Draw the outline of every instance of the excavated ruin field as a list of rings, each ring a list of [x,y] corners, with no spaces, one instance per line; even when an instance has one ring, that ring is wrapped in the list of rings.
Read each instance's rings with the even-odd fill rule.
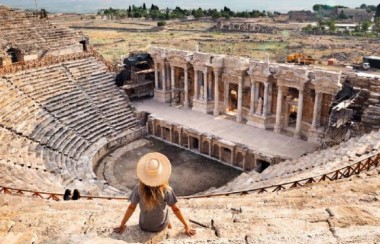
[[[76,29],[89,37],[93,46],[107,59],[111,61],[118,61],[121,56],[137,50],[146,50],[150,45],[187,50],[194,50],[197,44],[201,52],[207,52],[263,59],[269,54],[270,59],[279,62],[284,62],[287,55],[294,53],[304,53],[311,56],[325,66],[329,57],[335,57],[334,54],[344,52],[347,58],[343,61],[338,58],[341,68],[352,63],[360,62],[363,55],[380,55],[376,39],[338,36],[306,36],[301,33],[302,26],[308,23],[275,23],[270,19],[261,19],[255,20],[259,24],[280,29],[278,34],[251,33],[237,32],[225,33],[218,31],[209,31],[217,23],[213,21],[169,21],[164,30],[158,31],[155,21],[135,20],[101,20],[99,16],[95,21],[88,16],[69,18],[64,18],[60,16],[50,20]]]

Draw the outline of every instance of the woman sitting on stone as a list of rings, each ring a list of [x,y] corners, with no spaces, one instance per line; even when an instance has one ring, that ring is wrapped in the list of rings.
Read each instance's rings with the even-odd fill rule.
[[[115,228],[114,231],[119,234],[125,231],[127,222],[135,210],[138,203],[141,210],[139,220],[140,227],[143,231],[156,232],[163,230],[167,227],[171,229],[171,224],[169,220],[167,204],[170,207],[176,216],[184,226],[186,234],[190,236],[195,235],[196,231],[190,227],[176,203],[177,203],[177,198],[172,188],[167,184],[171,173],[171,165],[169,160],[165,155],[158,153],[148,153],[140,159],[137,165],[137,176],[139,179],[139,183],[135,187],[129,199],[131,202],[119,227]]]

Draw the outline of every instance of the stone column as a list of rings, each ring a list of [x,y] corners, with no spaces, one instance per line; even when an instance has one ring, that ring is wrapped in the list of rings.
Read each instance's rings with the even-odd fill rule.
[[[224,84],[224,111],[226,112],[228,108],[229,96],[229,89],[228,91],[229,84],[230,83],[226,82]]]
[[[314,108],[313,115],[312,125],[312,129],[315,130],[320,126],[321,106],[322,100],[322,96],[323,94],[319,92],[317,92],[315,96]]]
[[[171,67],[171,96],[172,102],[171,100],[172,104],[174,102],[175,92],[175,68],[172,64]]]
[[[256,112],[257,105],[259,98],[260,83],[259,82],[255,82],[255,88],[254,103],[254,111]]]
[[[298,105],[297,113],[296,128],[294,136],[296,138],[300,138],[301,132],[302,115],[303,109],[303,90],[299,90]]]
[[[233,147],[231,150],[231,165],[234,165],[234,158],[235,154],[234,156],[235,151]]]
[[[281,132],[281,118],[282,102],[283,92],[283,88],[282,86],[278,86],[277,102],[276,113],[276,122],[274,130],[274,132],[279,133]]]
[[[264,90],[264,94],[263,109],[263,114],[262,114],[265,118],[267,115],[267,108],[268,102],[269,88],[269,84],[268,82],[264,82],[265,89]]]
[[[212,72],[208,72],[208,89],[209,91],[208,98],[210,101],[214,100],[213,89],[213,85]]]
[[[251,81],[251,90],[250,105],[250,114],[254,114],[255,110],[255,97],[256,83],[255,81]]]
[[[244,170],[245,169],[246,161],[246,153],[244,153],[243,156],[242,169]]]
[[[178,143],[181,147],[182,145],[182,128],[178,127],[177,127],[179,139],[178,138]]]
[[[242,78],[243,77],[239,76],[238,87],[238,101],[237,118],[237,122],[242,122],[242,91],[243,89]]]
[[[207,70],[205,71],[203,71],[203,83],[204,93],[203,91],[204,97],[203,96],[204,101],[206,101],[207,103],[208,98],[207,89],[208,91],[207,86],[208,88]]]
[[[157,62],[154,62],[154,66],[155,76],[155,89],[158,90],[159,89],[158,82],[158,71]]]
[[[187,144],[188,142],[187,148],[190,149],[191,149],[190,142],[190,136],[188,132],[187,137]]]
[[[287,95],[285,102],[286,100],[285,105],[284,126],[282,127],[287,128],[289,125],[289,107],[291,106],[288,102],[290,101],[290,97],[288,96]]]
[[[173,143],[173,126],[170,126],[169,134],[170,142]]]
[[[155,136],[156,129],[155,131],[156,128],[155,127],[155,120],[153,119],[151,120],[152,126],[152,135]]]
[[[214,102],[214,115],[217,116],[219,115],[219,73],[218,71],[214,71],[215,78],[214,91],[214,97],[215,95]]]
[[[189,107],[189,97],[188,80],[188,69],[186,66],[184,69],[184,88],[185,92],[184,103],[184,107],[187,108]]]
[[[162,63],[162,67],[161,67],[162,69],[162,73],[161,71],[162,75],[162,89],[165,93],[166,89],[166,76],[165,67],[165,63]]]
[[[193,100],[197,100],[198,98],[198,70],[194,70],[194,95]]]

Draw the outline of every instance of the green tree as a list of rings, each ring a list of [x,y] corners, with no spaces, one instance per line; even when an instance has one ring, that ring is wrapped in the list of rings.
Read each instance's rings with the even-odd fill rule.
[[[308,26],[303,27],[303,30],[308,33],[309,33],[313,30],[313,26],[310,24],[306,25]]]
[[[356,32],[360,32],[360,28],[361,28],[359,24],[355,26],[354,31]]]
[[[376,6],[374,5],[367,5],[367,11],[372,12],[376,12]]]
[[[326,23],[329,28],[330,32],[333,32],[333,34],[336,30],[336,25],[335,20],[331,19],[333,20],[331,20]]]
[[[367,5],[363,3],[363,4],[360,5],[360,9],[367,9]]]
[[[222,17],[221,13],[218,11],[214,12],[212,15],[212,19],[216,20]]]
[[[204,14],[201,8],[199,8],[193,12],[195,13],[193,14],[196,19],[198,19],[204,16]]]
[[[372,23],[369,21],[364,21],[361,25],[361,27],[362,31],[366,32],[370,29],[368,28],[371,27]]]
[[[375,19],[373,29],[374,32],[380,33],[380,17],[376,18]]]
[[[160,27],[166,26],[166,22],[164,21],[159,21],[158,23],[157,21],[157,26]]]
[[[375,16],[375,18],[380,17],[380,4],[378,5],[377,6]]]
[[[338,16],[338,19],[347,19],[348,18],[345,14],[343,10],[342,9]]]
[[[318,12],[321,10],[321,5],[320,4],[316,4],[314,5],[313,6],[313,11]]]

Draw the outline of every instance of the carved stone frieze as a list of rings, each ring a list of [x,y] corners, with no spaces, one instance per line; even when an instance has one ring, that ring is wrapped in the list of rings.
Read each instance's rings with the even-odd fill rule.
[[[315,77],[316,78],[312,80],[312,84],[314,84],[316,92],[318,93],[335,94],[341,89],[340,78],[341,73],[326,71],[320,70],[316,70],[314,71]]]

